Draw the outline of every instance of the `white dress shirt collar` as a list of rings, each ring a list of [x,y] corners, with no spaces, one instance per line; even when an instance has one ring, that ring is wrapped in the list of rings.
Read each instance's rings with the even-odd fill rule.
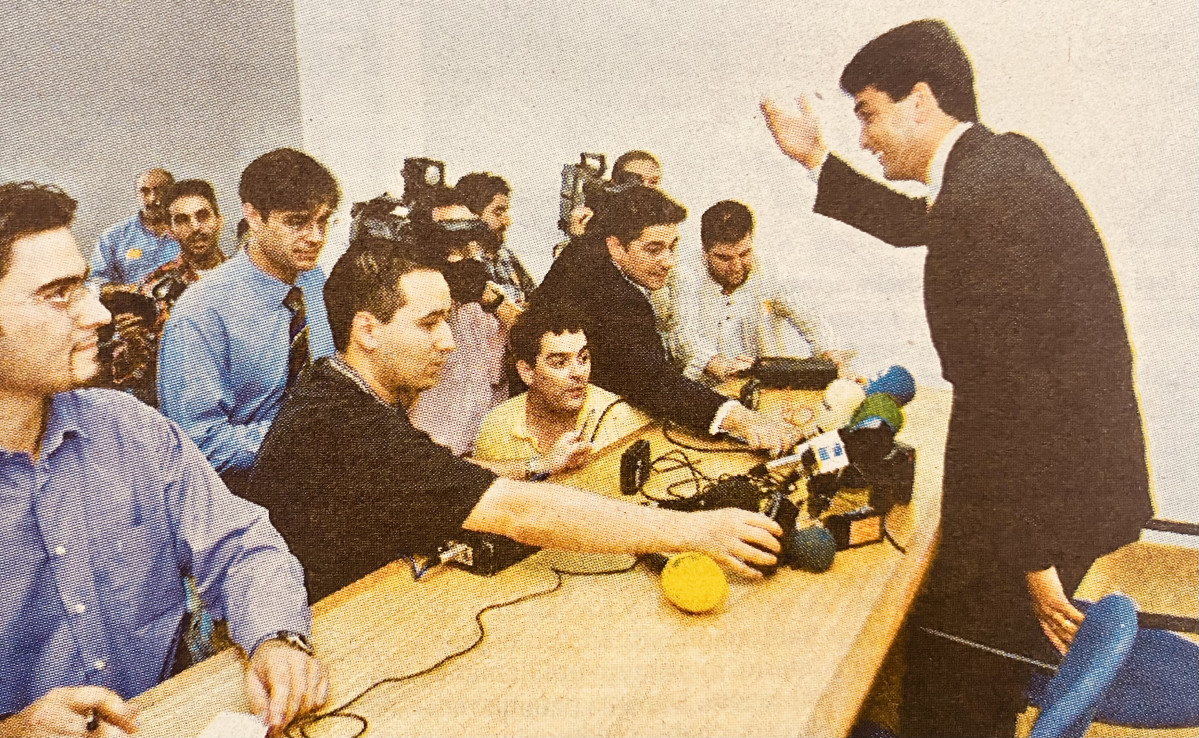
[[[946,164],[950,153],[957,141],[973,124],[972,122],[959,122],[942,140],[938,146],[930,163],[927,200],[930,207],[936,200],[942,188]]]

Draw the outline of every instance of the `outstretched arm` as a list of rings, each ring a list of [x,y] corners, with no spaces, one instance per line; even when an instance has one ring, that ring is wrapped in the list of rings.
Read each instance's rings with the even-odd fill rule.
[[[780,546],[776,537],[783,533],[776,523],[763,515],[733,508],[693,513],[687,513],[634,505],[567,486],[498,479],[489,487],[462,525],[467,529],[501,534],[527,544],[598,553],[640,553],[696,551],[708,554],[724,567],[748,577],[761,576],[750,564],[771,565]]]

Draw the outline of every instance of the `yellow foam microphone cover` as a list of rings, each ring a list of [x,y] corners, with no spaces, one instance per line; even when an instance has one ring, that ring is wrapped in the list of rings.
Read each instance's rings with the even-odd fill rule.
[[[690,613],[702,613],[710,611],[720,605],[728,593],[728,583],[724,572],[716,562],[705,554],[693,551],[674,555],[669,558],[661,573],[661,583],[666,598],[680,609]]]

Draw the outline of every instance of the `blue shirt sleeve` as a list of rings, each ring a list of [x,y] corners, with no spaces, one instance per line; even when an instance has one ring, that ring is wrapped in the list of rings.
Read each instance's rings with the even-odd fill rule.
[[[194,574],[201,596],[217,616],[228,620],[232,639],[249,654],[257,643],[280,629],[309,635],[312,615],[308,606],[302,568],[270,521],[266,509],[232,494],[209,465],[197,447],[172,424],[171,439],[163,464],[170,479],[165,490],[167,510],[175,525],[180,566]]]
[[[226,379],[230,351],[215,325],[206,330],[194,319],[176,314],[166,324],[160,342],[158,389],[161,408],[164,415],[178,423],[218,471],[247,470],[251,467],[271,422],[270,418],[241,423],[234,422],[233,416],[238,399]]]

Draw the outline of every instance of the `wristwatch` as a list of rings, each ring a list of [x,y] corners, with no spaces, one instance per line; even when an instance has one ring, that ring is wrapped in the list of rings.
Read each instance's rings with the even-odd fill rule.
[[[528,461],[526,469],[526,480],[535,482],[544,481],[550,477],[551,471],[539,468],[540,456],[534,455]]]
[[[280,630],[263,638],[255,648],[255,653],[259,647],[269,641],[277,640],[310,656],[314,656],[314,650],[308,637],[298,632],[287,630]]]

